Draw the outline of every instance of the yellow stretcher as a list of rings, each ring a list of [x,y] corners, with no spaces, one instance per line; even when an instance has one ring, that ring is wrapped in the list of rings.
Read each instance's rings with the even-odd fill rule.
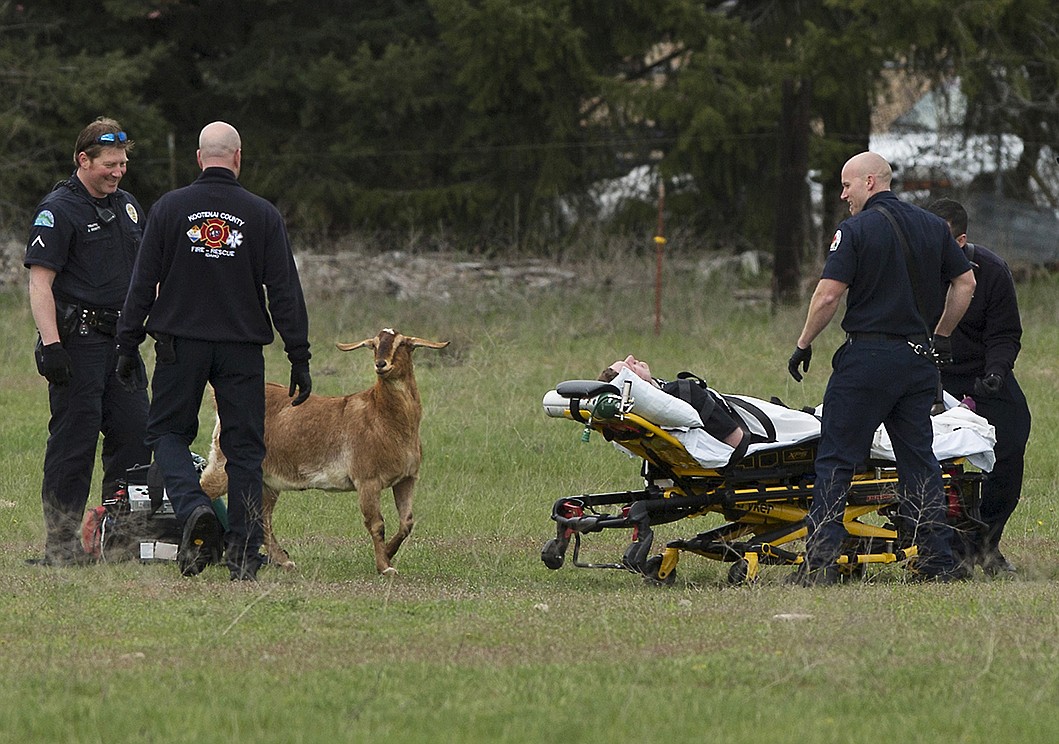
[[[572,420],[641,459],[642,489],[566,496],[554,502],[551,517],[556,524],[556,536],[544,544],[540,558],[549,569],[561,569],[572,541],[572,563],[577,567],[622,569],[642,574],[648,582],[673,583],[681,554],[690,553],[731,564],[727,578],[733,584],[755,581],[760,565],[798,565],[804,557],[795,544],[806,537],[806,519],[813,492],[816,439],[753,451],[721,467],[704,467],[688,450],[678,436],[631,411],[626,390],[598,381],[574,380],[559,384],[544,405],[550,415]],[[868,564],[889,564],[915,557],[917,550],[912,541],[901,542],[893,522],[898,505],[895,463],[870,459],[854,476],[843,521],[848,535],[838,562],[844,577],[862,578]],[[982,473],[968,468],[964,457],[954,457],[941,461],[949,520],[959,535],[973,535],[985,528],[978,515]],[[632,537],[619,562],[597,563],[582,561],[582,536],[611,529],[629,529]],[[653,527],[687,518],[717,514],[722,524],[688,538],[669,541],[659,553],[653,553]],[[561,409],[554,405],[556,391],[563,402]]]

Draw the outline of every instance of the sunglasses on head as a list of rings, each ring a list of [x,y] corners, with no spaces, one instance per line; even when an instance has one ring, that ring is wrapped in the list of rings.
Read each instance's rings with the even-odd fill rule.
[[[123,130],[115,133],[105,133],[97,137],[96,142],[100,144],[111,143],[115,143],[122,144],[126,143],[128,138],[126,133]]]

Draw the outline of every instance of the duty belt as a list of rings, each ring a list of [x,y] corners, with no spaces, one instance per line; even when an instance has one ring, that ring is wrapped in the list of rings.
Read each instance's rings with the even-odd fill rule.
[[[121,315],[120,311],[107,308],[97,308],[80,306],[78,332],[82,336],[87,336],[89,328],[93,328],[105,334],[112,336],[116,334],[118,320]]]
[[[847,336],[847,342],[858,341],[890,341],[907,343],[916,353],[927,358],[934,359],[932,348],[929,339],[922,335],[914,335],[908,336],[897,334],[870,332],[849,332]]]
[[[81,336],[87,336],[90,328],[111,336],[116,335],[117,324],[122,312],[113,309],[87,306],[56,297],[55,301],[57,322],[60,340],[64,341],[75,333]]]
[[[927,339],[921,335],[905,335],[885,333],[865,332],[852,332],[847,334],[847,340],[881,341],[884,340],[906,342],[918,344],[927,344]]]

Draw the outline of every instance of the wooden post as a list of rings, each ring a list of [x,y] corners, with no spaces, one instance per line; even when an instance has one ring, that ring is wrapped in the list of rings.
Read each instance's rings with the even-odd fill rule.
[[[659,336],[661,328],[662,288],[663,248],[667,242],[664,236],[664,211],[665,191],[664,182],[660,177],[658,185],[658,209],[656,233],[654,240],[656,247],[656,270],[655,293],[655,334]]]

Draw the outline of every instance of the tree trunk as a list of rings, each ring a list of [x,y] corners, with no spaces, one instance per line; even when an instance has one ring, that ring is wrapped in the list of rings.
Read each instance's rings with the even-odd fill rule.
[[[814,256],[826,256],[832,236],[838,224],[849,216],[848,205],[841,200],[841,170],[848,159],[869,149],[871,126],[871,100],[872,81],[865,75],[850,75],[849,84],[841,91],[839,100],[830,103],[830,109],[825,108],[824,115],[825,130],[831,138],[843,144],[830,150],[831,157],[827,159],[830,165],[822,164],[823,201],[822,208],[822,222],[825,239],[814,250]]]
[[[789,78],[783,81],[778,153],[779,159],[777,197],[774,228],[773,306],[798,303],[801,299],[802,261],[808,236],[810,199],[807,178],[809,164],[810,108],[812,97],[812,85],[809,79],[793,80]]]

